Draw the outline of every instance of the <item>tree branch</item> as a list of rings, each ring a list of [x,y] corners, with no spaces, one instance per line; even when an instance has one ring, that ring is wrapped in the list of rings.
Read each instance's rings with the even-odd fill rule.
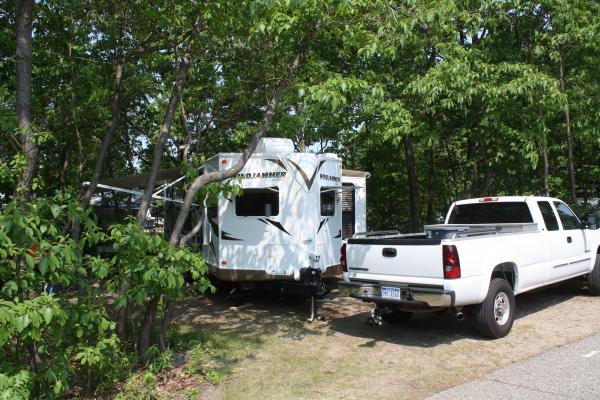
[[[308,48],[310,40],[313,34],[321,26],[319,20],[313,30],[301,41],[298,52],[288,65],[284,75],[277,85],[269,102],[262,122],[260,126],[252,138],[248,146],[242,153],[241,157],[231,168],[221,171],[215,171],[201,175],[193,181],[187,192],[179,214],[170,237],[170,244],[177,247],[180,243],[179,237],[189,213],[191,205],[195,195],[200,189],[208,184],[225,180],[233,177],[239,173],[246,163],[254,151],[258,143],[266,134],[274,116],[275,110],[283,93],[295,75]]]

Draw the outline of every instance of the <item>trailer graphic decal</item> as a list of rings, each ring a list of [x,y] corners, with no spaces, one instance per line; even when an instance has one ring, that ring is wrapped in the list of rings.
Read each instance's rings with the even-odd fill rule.
[[[277,221],[273,221],[268,219],[257,219],[260,221],[266,224],[270,224],[273,226],[274,226],[283,232],[289,235],[289,236],[293,236]]]
[[[281,160],[277,159],[266,159],[266,161],[269,161],[276,164],[282,168],[286,171],[287,171],[287,167],[285,165]]]
[[[223,230],[221,230],[221,239],[233,241],[243,241],[243,239],[241,239],[233,237],[227,232]]]
[[[327,160],[322,160],[320,161],[311,178],[309,179],[305,172],[300,166],[291,160],[288,160],[299,172],[306,184],[307,185],[307,189],[310,190],[318,173],[322,166]]]
[[[217,221],[213,218],[209,218],[208,220],[211,227],[215,235],[218,236],[218,232],[219,230]]]
[[[238,178],[245,179],[282,179],[286,177],[287,171],[279,171],[275,172],[271,171],[269,172],[255,172],[241,173],[237,175]]]
[[[333,238],[341,238],[341,228],[338,232],[338,234]]]
[[[210,248],[212,251],[215,262],[216,264],[217,262],[217,252],[215,248],[214,242],[211,239],[209,242]]]
[[[318,228],[317,233],[318,234],[324,225],[328,222],[329,218],[324,218],[320,223]]]
[[[213,235],[218,236],[218,225],[214,218],[208,218],[208,221],[212,231],[213,231]],[[217,263],[218,256],[217,253],[214,242],[213,241],[213,237],[211,234],[211,237],[209,241],[209,247],[213,254],[214,255],[215,263]]]

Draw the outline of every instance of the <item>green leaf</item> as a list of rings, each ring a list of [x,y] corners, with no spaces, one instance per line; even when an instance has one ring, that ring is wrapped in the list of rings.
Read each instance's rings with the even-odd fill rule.
[[[54,254],[50,254],[50,255],[48,258],[48,263],[51,271],[54,271],[60,264],[57,258]]]
[[[17,330],[18,333],[21,333],[31,322],[29,315],[25,314],[15,319],[15,326]]]
[[[34,260],[32,256],[28,254],[26,254],[25,257],[26,263],[28,266],[28,267],[32,269],[34,266]]]
[[[51,321],[53,316],[53,312],[52,308],[48,307],[44,309],[43,313],[43,317],[46,323],[46,324],[50,324]]]
[[[48,267],[48,258],[46,257],[42,257],[39,264],[39,269],[41,274],[44,275],[46,274]]]
[[[58,217],[61,213],[61,207],[55,204],[51,206],[51,212],[54,218],[58,218]]]
[[[176,281],[173,275],[171,274],[170,273],[167,277],[168,287],[171,288],[175,288],[176,286]]]

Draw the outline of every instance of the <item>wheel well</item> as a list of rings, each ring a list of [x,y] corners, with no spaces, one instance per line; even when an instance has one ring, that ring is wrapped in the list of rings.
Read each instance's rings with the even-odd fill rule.
[[[507,280],[513,289],[515,289],[518,277],[517,269],[515,264],[510,262],[505,262],[507,263],[502,263],[496,266],[492,272],[491,279],[498,278]]]

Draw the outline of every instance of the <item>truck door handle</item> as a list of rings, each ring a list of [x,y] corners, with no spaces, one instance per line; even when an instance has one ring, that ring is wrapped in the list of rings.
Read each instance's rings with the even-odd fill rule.
[[[567,236],[567,241],[568,243],[572,243],[572,238],[569,236]]]
[[[383,258],[384,257],[396,257],[397,253],[397,250],[394,248],[384,248],[382,251]]]

